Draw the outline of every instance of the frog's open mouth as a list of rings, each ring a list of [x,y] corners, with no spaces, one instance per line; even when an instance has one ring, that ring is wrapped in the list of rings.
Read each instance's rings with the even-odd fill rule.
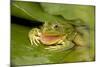
[[[63,37],[63,35],[59,34],[53,34],[49,33],[51,34],[46,33],[42,33],[42,35],[40,37],[40,41],[44,44],[49,45],[54,44],[61,40]]]

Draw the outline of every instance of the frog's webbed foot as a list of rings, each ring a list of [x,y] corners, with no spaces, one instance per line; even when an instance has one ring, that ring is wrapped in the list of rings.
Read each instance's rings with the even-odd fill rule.
[[[73,47],[75,45],[73,43],[69,41],[64,41],[66,42],[63,42],[54,46],[49,46],[46,48],[44,48],[50,51],[54,51],[63,50],[67,50]]]
[[[40,44],[39,39],[40,32],[38,31],[41,31],[37,28],[32,29],[29,33],[29,38],[31,45],[39,46],[37,45]]]

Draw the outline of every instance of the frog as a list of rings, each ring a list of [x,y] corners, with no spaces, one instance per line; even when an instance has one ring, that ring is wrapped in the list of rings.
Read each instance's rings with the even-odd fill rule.
[[[53,51],[57,50],[55,51],[60,50],[67,50],[72,48],[77,45],[79,46],[83,46],[84,44],[83,45],[84,42],[81,37],[79,33],[75,30],[75,27],[70,24],[66,22],[62,22],[62,23],[57,21],[55,22],[46,22],[39,28],[33,28],[29,31],[28,35],[31,45],[37,47],[41,45],[42,45],[46,46],[43,48],[46,50]]]

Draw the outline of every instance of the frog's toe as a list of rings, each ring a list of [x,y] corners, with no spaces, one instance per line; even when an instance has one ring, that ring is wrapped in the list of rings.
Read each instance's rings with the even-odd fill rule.
[[[50,50],[48,51],[60,50],[61,50],[63,46],[61,45],[58,45],[54,46],[50,46],[44,49]]]
[[[52,46],[44,49],[51,51],[57,50],[57,47],[52,47]]]
[[[39,46],[36,40],[33,41],[33,42],[35,46]]]

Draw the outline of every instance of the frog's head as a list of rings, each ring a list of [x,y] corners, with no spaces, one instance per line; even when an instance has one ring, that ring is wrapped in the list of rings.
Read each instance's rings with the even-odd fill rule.
[[[59,24],[61,23],[53,22],[55,23],[51,22],[47,22],[43,25],[42,29],[42,33],[44,33],[48,35],[64,35],[65,33],[64,32],[63,25]]]
[[[50,45],[58,42],[59,41],[64,39],[67,34],[66,33],[66,29],[69,33],[70,31],[69,32],[70,27],[65,25],[65,24],[60,23],[56,22],[45,22],[45,23],[42,28],[41,35],[41,39],[40,40],[45,44]]]

